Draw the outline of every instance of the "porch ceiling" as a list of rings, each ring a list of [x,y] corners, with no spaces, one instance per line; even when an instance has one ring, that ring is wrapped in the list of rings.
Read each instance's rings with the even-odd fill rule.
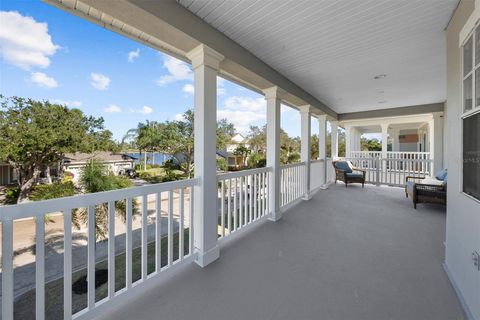
[[[406,1],[387,0],[343,1],[326,0],[322,1],[233,1],[177,0],[181,5],[242,46],[339,113],[364,111],[440,102],[445,100],[445,37],[444,30],[459,0],[422,1],[418,0]],[[387,76],[375,81],[374,76],[383,74]]]

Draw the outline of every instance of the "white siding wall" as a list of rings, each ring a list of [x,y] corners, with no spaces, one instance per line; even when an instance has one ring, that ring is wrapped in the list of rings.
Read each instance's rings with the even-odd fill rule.
[[[480,320],[480,272],[472,265],[472,252],[480,249],[480,202],[475,201],[461,193],[461,166],[462,160],[461,153],[462,127],[460,117],[462,111],[461,100],[461,52],[458,45],[459,41],[458,35],[473,9],[473,1],[462,0],[447,30],[447,97],[445,117],[445,123],[449,123],[445,127],[447,167],[449,171],[448,184],[448,195],[446,237],[446,265],[453,280],[460,291],[474,318]]]

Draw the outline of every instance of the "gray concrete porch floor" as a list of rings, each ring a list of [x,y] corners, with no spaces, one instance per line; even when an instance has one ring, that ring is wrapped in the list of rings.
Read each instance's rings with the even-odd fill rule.
[[[192,264],[161,285],[145,292],[139,297],[103,316],[102,319],[313,319],[418,319],[453,320],[465,318],[459,302],[442,267],[444,258],[445,210],[442,206],[421,204],[414,210],[410,199],[406,199],[401,188],[350,185],[347,190],[342,183],[318,192],[310,201],[304,201],[287,211],[282,220],[275,223],[268,221],[222,248],[220,259],[204,269]]]

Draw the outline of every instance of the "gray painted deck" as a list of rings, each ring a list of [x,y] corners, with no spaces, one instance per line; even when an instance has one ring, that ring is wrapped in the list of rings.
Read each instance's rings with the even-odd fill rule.
[[[304,201],[286,212],[282,220],[276,223],[268,221],[222,248],[220,259],[204,269],[192,264],[158,287],[145,292],[143,296],[115,310],[101,319],[284,319],[396,319],[447,320],[465,319],[462,309],[442,267],[444,258],[445,210],[442,206],[421,204],[414,210],[410,199],[406,199],[402,189],[397,188],[353,185],[346,189],[342,183],[319,192],[309,201]]]

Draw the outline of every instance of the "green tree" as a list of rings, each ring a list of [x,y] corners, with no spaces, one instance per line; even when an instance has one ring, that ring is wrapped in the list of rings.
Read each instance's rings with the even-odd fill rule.
[[[70,109],[63,105],[53,104],[48,101],[38,101],[18,97],[6,98],[0,96],[1,100],[0,117],[0,159],[6,162],[19,172],[19,183],[20,191],[17,203],[23,202],[28,196],[41,172],[41,168],[49,167],[57,164],[62,160],[65,153],[76,152],[89,152],[100,149],[106,150],[115,147],[110,131],[104,130],[104,119],[84,115],[80,109]]]
[[[137,139],[142,148],[149,148],[173,156],[180,165],[182,170],[189,179],[192,175],[193,171],[194,149],[194,111],[190,109],[183,114],[183,120],[169,121],[151,126],[152,130],[146,130],[143,143],[141,129],[139,130]],[[234,125],[223,119],[217,122],[216,138],[217,142],[217,150],[224,149],[227,142],[229,142],[235,133]],[[138,128],[145,127],[141,123]]]
[[[368,139],[364,137],[362,137],[361,140],[361,151],[381,151],[382,149],[382,143],[377,139]]]

